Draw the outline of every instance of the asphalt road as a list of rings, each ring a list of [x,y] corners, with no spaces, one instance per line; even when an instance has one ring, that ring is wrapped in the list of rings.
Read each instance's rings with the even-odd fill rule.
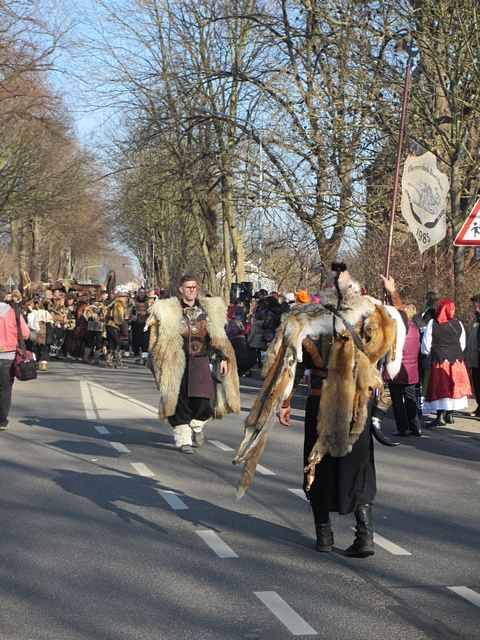
[[[190,457],[175,451],[170,430],[155,417],[156,390],[148,370],[131,364],[126,370],[106,370],[75,363],[55,363],[35,382],[15,384],[11,424],[0,436],[1,529],[0,592],[0,640],[284,640],[292,637],[361,640],[480,639],[480,504],[480,438],[478,429],[444,429],[409,439],[397,449],[376,448],[379,493],[375,505],[377,555],[365,560],[344,558],[342,551],[352,542],[352,517],[335,517],[335,552],[321,555],[313,550],[313,524],[308,505],[301,493],[302,399],[296,401],[292,429],[276,429],[262,460],[263,473],[258,473],[253,487],[240,502],[234,498],[240,470],[230,463],[243,431],[239,416],[208,425],[206,445]],[[243,379],[242,404],[248,410],[258,382]]]

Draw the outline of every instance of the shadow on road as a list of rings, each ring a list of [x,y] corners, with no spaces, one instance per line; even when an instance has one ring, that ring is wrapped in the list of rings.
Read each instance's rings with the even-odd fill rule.
[[[230,509],[226,509],[210,502],[182,495],[173,488],[153,479],[141,477],[116,470],[114,475],[85,473],[69,470],[56,469],[54,482],[66,492],[88,499],[102,509],[110,511],[126,522],[138,522],[166,534],[168,532],[161,527],[123,505],[130,505],[171,512],[170,508],[162,497],[160,491],[174,491],[188,503],[188,509],[175,512],[179,517],[197,527],[213,529],[218,532],[233,531],[256,541],[260,538],[285,544],[311,548],[313,542],[302,531],[285,527],[251,515],[246,515]]]

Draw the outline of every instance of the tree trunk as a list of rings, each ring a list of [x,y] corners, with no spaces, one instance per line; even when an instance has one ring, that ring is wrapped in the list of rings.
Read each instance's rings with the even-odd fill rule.
[[[222,206],[224,217],[227,223],[232,245],[233,252],[235,263],[235,278],[237,282],[245,281],[245,251],[242,234],[239,229],[235,218],[235,214],[233,202],[233,180],[229,168],[226,174],[224,174],[222,182]]]
[[[230,236],[227,221],[224,216],[223,223],[223,253],[225,274],[224,283],[224,298],[228,303],[229,299],[232,281],[231,259],[230,244]]]

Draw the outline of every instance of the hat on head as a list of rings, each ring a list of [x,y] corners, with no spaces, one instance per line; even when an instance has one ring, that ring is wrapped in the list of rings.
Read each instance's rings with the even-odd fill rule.
[[[310,297],[307,291],[303,290],[298,290],[300,291],[295,292],[295,298],[297,302],[302,304],[306,304],[310,302]]]

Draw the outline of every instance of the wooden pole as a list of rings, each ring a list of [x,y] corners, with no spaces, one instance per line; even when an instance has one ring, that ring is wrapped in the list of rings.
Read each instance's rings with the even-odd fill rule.
[[[406,128],[409,98],[410,94],[413,56],[411,49],[411,45],[409,45],[409,51],[405,75],[401,104],[401,113],[399,139],[398,139],[392,197],[390,215],[389,231],[384,273],[385,277],[389,278],[393,237],[394,222],[400,182],[400,173],[402,154]]]

